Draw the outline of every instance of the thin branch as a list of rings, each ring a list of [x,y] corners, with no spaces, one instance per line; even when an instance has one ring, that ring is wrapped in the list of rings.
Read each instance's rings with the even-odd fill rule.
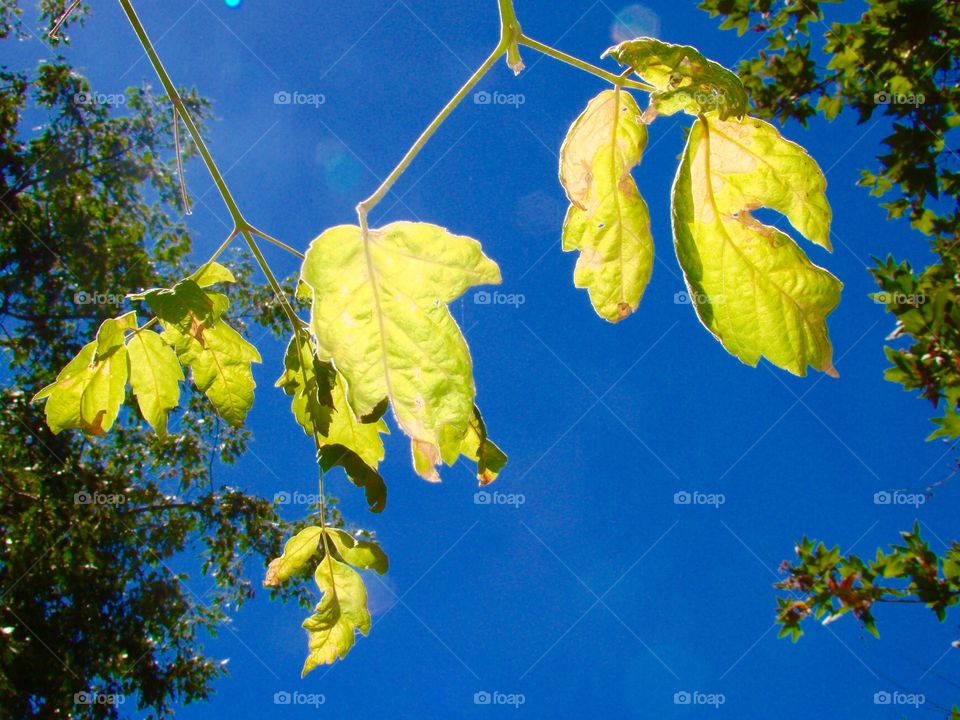
[[[299,251],[283,242],[267,234],[255,227],[251,227],[250,229],[252,233],[283,249],[302,260],[305,259],[305,255]]]
[[[76,8],[80,4],[81,0],[73,0],[72,4],[60,15],[52,29],[48,33],[48,37],[54,39],[58,37],[58,33],[61,27],[68,17]]]
[[[183,166],[179,135],[179,116],[176,105],[173,105],[173,110],[172,114],[174,145],[181,198],[183,203],[185,214],[189,216],[192,212],[187,194]]]
[[[449,101],[421,134],[399,163],[375,191],[372,195],[361,202],[356,207],[361,229],[365,235],[367,231],[367,215],[384,197],[441,125],[473,88],[486,74],[505,51],[504,43],[501,41],[474,73]]]
[[[642,82],[627,79],[626,75],[633,71],[629,68],[623,75],[619,76],[531,38],[526,35],[521,35],[518,42],[543,54],[606,80],[616,85],[648,92],[657,90],[652,86]]]

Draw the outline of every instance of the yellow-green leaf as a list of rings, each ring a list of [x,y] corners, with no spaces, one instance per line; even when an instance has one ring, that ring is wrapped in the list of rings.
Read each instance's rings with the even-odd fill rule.
[[[116,419],[124,399],[128,369],[124,333],[137,327],[135,312],[131,312],[119,317],[105,320],[98,330],[96,340],[84,346],[59,374],[55,382],[44,388],[35,396],[34,400],[46,399],[45,412],[47,424],[55,435],[65,429],[79,429],[89,435],[105,435]]]
[[[638,307],[652,272],[654,250],[647,207],[629,171],[640,162],[647,139],[647,128],[640,120],[640,111],[632,95],[620,89],[602,91],[571,126],[560,152],[560,179],[572,204],[565,219],[563,230],[563,250],[580,250],[574,274],[574,286],[587,289],[594,307],[600,316],[612,322],[624,319]]]
[[[835,375],[825,317],[838,305],[842,285],[833,275],[812,263],[794,240],[779,230],[759,222],[750,212],[762,206],[782,213],[803,237],[829,250],[830,208],[825,196],[826,181],[815,161],[799,146],[784,139],[772,125],[754,118],[724,122],[712,113],[692,126],[674,186],[672,211],[676,248],[693,304],[703,324],[721,341],[728,351],[749,365],[756,365],[761,356],[797,375],[805,375],[807,366]]]
[[[742,117],[747,110],[747,95],[739,76],[707,58],[693,47],[668,43],[650,37],[641,37],[621,43],[607,50],[603,56],[611,56],[621,64],[629,67],[644,80],[657,88],[651,95],[651,104],[644,116],[651,122],[658,114],[670,115],[682,110],[693,115],[716,110],[723,120],[731,116]]]
[[[241,426],[253,402],[255,385],[250,363],[262,361],[259,352],[236,331],[223,321],[219,320],[210,325],[202,324],[195,332],[184,334],[174,327],[167,327],[161,337],[176,349],[180,361],[191,369],[193,384],[204,393],[225,420],[235,426]]]
[[[199,287],[208,287],[214,284],[222,282],[235,283],[235,277],[229,269],[217,262],[212,262],[201,267],[191,278]]]
[[[337,372],[331,394],[333,405],[333,410],[328,431],[323,437],[323,443],[341,445],[355,452],[366,464],[375,469],[384,457],[384,449],[380,433],[388,434],[389,430],[382,417],[372,422],[360,422],[355,416],[347,400],[347,390],[344,377]]]
[[[164,327],[162,339],[174,348],[181,363],[191,369],[193,382],[200,391],[204,392],[221,416],[236,427],[242,424],[253,401],[254,382],[250,363],[262,361],[258,351],[221,318],[230,304],[226,295],[203,290],[194,280],[187,279],[170,289],[154,289],[132,297],[146,301]]]
[[[292,410],[297,421],[308,435],[316,438],[321,445],[318,460],[325,471],[337,465],[343,467],[351,481],[365,490],[371,511],[380,512],[386,504],[386,486],[376,469],[385,454],[380,434],[389,432],[385,422],[381,417],[364,423],[357,419],[346,399],[345,381],[329,362],[323,362],[318,359],[313,340],[309,333],[301,329],[288,345],[284,360],[285,371],[275,384],[292,397]]]
[[[426,223],[397,222],[363,235],[357,226],[340,226],[327,230],[311,243],[303,265],[302,279],[313,291],[311,326],[321,360],[331,360],[346,381],[349,403],[357,417],[367,416],[387,397],[400,426],[412,441],[416,468],[428,480],[439,480],[435,465],[455,462],[471,416],[475,392],[470,355],[465,341],[446,305],[472,286],[501,281],[498,266],[484,255],[478,242]]]
[[[361,578],[356,571],[327,554],[316,569],[315,579],[323,595],[313,615],[303,622],[303,626],[308,632],[309,653],[302,670],[303,677],[318,665],[331,664],[337,659],[345,657],[354,644],[356,630],[366,635],[370,627],[370,617],[367,607],[367,594]]]
[[[161,339],[160,335],[150,330],[141,330],[132,334],[126,344],[129,366],[130,382],[142,415],[160,436],[166,433],[168,411],[178,406],[180,393],[179,382],[185,378],[175,352]]]
[[[388,557],[376,542],[359,539],[340,529],[329,528],[325,531],[343,560],[354,567],[364,570],[371,570],[383,575],[389,568]]]
[[[318,434],[325,435],[330,429],[331,416],[335,409],[331,392],[336,382],[336,372],[330,364],[320,362],[316,356],[312,338],[306,330],[301,328],[289,342],[284,357],[284,371],[274,385],[283,389],[286,394],[292,397],[291,405],[294,416],[307,435],[311,437]]]
[[[461,453],[472,460],[477,464],[477,477],[481,486],[488,485],[494,481],[507,462],[507,456],[499,447],[488,438],[485,424],[478,408],[474,406],[474,413],[469,425],[461,447]]]
[[[281,556],[272,560],[269,565],[263,585],[271,588],[279,585],[294,575],[304,570],[307,564],[317,550],[323,533],[322,529],[318,527],[307,527],[286,542]]]

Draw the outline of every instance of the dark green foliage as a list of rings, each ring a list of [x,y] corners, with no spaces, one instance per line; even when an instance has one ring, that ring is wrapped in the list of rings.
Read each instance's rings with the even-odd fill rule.
[[[90,87],[67,63],[56,58],[28,73],[0,67],[0,345],[4,352],[4,378],[0,414],[0,718],[161,716],[174,704],[205,698],[225,666],[203,653],[202,640],[253,594],[245,569],[260,578],[263,561],[279,554],[282,538],[295,530],[280,519],[272,503],[230,486],[216,465],[233,463],[247,448],[248,434],[221,421],[201,394],[186,388],[182,408],[171,415],[169,436],[158,439],[132,410],[122,414],[110,437],[88,442],[78,433],[51,434],[43,418],[43,406],[28,401],[96,330],[101,321],[124,310],[123,296],[129,289],[171,285],[190,261],[191,241],[179,217],[180,200],[172,146],[171,115],[167,102],[145,87],[130,89],[126,108],[112,112],[101,104],[81,102]],[[250,281],[250,264],[230,257],[238,283],[229,289],[237,320],[257,323],[276,309]],[[18,6],[0,2],[0,46],[18,36]],[[22,115],[28,109],[41,111],[48,120],[37,132],[25,127]],[[127,696],[124,703],[84,703],[84,693]],[[191,93],[187,101],[196,118],[207,115],[208,103]],[[301,587],[282,590],[285,596],[307,597]],[[55,17],[64,4],[43,3]]]
[[[960,593],[960,544],[955,542],[940,557],[930,549],[928,543],[920,537],[919,524],[912,531],[901,533],[903,544],[892,546],[890,552],[878,551],[874,561],[868,562],[854,555],[841,556],[838,547],[829,550],[821,543],[805,539],[796,548],[797,560],[792,564],[785,562],[781,569],[788,577],[775,586],[787,592],[789,596],[778,598],[778,621],[781,625],[780,637],[788,635],[795,641],[802,635],[801,622],[811,616],[818,619],[826,617],[837,618],[851,611],[873,635],[879,637],[873,613],[874,604],[895,602],[924,604],[934,612],[939,620],[945,620],[947,608],[957,604]]]

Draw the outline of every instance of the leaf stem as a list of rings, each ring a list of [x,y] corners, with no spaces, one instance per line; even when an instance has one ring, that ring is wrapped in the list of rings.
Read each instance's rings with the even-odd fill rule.
[[[173,106],[172,121],[173,128],[174,146],[176,158],[176,162],[180,188],[181,198],[184,209],[186,215],[191,215],[192,213],[187,193],[183,167],[183,161],[180,144],[179,135],[179,115],[175,105]]]
[[[619,76],[524,35],[516,15],[512,0],[498,0],[501,29],[500,41],[487,58],[448,102],[417,139],[398,164],[382,182],[372,195],[361,201],[356,207],[360,228],[365,237],[368,231],[368,215],[385,196],[447,118],[466,96],[492,67],[501,55],[506,55],[508,64],[517,74],[524,68],[519,52],[519,45],[524,45],[536,51],[606,80],[618,87],[626,87],[649,92],[655,90],[653,86],[626,78],[631,73],[630,68]]]
[[[251,228],[244,218],[199,131],[162,63],[130,1],[131,0],[118,0],[139,41],[175,109],[184,123],[200,154],[203,161],[228,209],[238,232]]]
[[[234,222],[234,229],[204,266],[209,266],[229,245],[237,234],[242,236],[281,305],[282,310],[289,322],[295,338],[299,338],[299,332],[303,324],[288,300],[280,284],[254,238],[254,234],[299,256],[304,257],[294,249],[256,229],[245,220],[220,171],[170,77],[162,63],[130,1],[118,0],[174,107],[174,113],[182,119],[223,199]],[[321,515],[325,518],[325,499],[321,492],[320,503]],[[319,449],[320,439],[315,434],[314,440]]]
[[[638,81],[627,79],[632,69],[628,68],[623,75],[617,75],[536,40],[526,35],[521,35],[518,40],[519,43],[557,60],[604,79],[615,85],[650,92],[655,90],[654,86]]]
[[[524,67],[519,51],[518,43],[523,34],[513,6],[513,0],[498,0],[501,26],[501,36],[500,45],[506,53],[508,66],[513,70],[515,75],[520,73]]]
[[[260,237],[274,245],[281,248],[302,260],[305,259],[304,254],[283,242],[267,234],[255,227],[251,227],[250,229],[252,233]]]
[[[356,208],[361,229],[365,235],[367,231],[367,215],[383,198],[446,119],[489,70],[506,50],[503,39],[485,60],[424,130],[399,163],[383,181],[373,194],[359,203]]]
[[[235,229],[206,265],[207,266],[225,249],[237,234],[243,237],[261,270],[265,275],[295,333],[302,323],[296,315],[286,298],[282,288],[253,238],[253,232],[273,242],[279,243],[257,231],[244,218],[204,140],[151,42],[130,0],[119,0],[121,6],[161,82],[178,115],[182,119],[223,199],[234,222]],[[293,248],[279,244],[294,252]]]

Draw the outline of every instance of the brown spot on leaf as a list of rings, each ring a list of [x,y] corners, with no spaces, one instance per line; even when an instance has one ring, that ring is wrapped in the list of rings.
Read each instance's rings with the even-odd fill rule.
[[[101,437],[105,436],[106,432],[103,428],[103,422],[106,410],[100,410],[95,417],[92,423],[84,423],[83,431],[86,433]]]
[[[263,587],[272,587],[279,586],[280,582],[279,577],[279,566],[281,562],[281,558],[274,558],[269,564],[267,569],[266,576],[263,582]]]
[[[191,313],[190,318],[191,323],[188,334],[199,342],[201,346],[205,346],[203,334],[204,327],[203,322],[199,320],[196,316]]]

